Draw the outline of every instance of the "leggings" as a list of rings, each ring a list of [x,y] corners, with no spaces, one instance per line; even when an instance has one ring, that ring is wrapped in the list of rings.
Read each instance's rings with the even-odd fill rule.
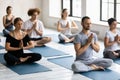
[[[15,65],[15,63],[21,63],[20,59],[18,58],[23,57],[24,58],[28,56],[32,56],[23,63],[30,63],[40,60],[42,58],[40,54],[36,53],[24,53],[20,56],[16,56],[12,54],[8,53],[7,52],[4,56],[4,58],[7,64],[10,65]]]
[[[114,55],[112,51],[105,51],[103,52],[104,58],[106,58],[115,59],[120,57],[120,50],[115,50],[117,51],[113,51],[119,54],[119,56],[118,57]]]

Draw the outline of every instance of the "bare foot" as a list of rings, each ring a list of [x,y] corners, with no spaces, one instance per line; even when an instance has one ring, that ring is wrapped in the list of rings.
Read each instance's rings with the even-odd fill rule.
[[[21,62],[24,62],[30,58],[32,57],[30,56],[28,56],[24,58],[22,56],[20,59]]]
[[[43,46],[45,44],[43,43],[39,43],[37,40],[35,43],[34,41],[34,46]]]
[[[102,66],[98,66],[94,64],[90,65],[90,67],[94,70],[105,70]]]
[[[75,39],[73,38],[65,40],[65,42],[71,42]]]
[[[119,55],[120,54],[113,51],[113,53],[117,58]]]

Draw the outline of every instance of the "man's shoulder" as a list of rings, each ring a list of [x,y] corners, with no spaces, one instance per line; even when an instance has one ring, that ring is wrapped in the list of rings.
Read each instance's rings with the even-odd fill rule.
[[[78,32],[80,33],[76,34],[77,35],[74,37],[79,38],[84,35],[81,33],[83,32]]]

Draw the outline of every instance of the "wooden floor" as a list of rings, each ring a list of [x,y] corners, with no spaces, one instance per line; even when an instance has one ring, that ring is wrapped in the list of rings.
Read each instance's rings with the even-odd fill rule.
[[[20,75],[14,72],[8,68],[1,64],[0,65],[0,80],[93,80],[91,79],[86,77],[79,74],[74,74],[73,71],[70,70],[55,64],[47,61],[47,58],[43,57],[42,60],[38,61],[37,63],[38,63],[51,69],[53,71],[44,72],[34,73],[30,74]],[[51,42],[47,44],[46,45],[59,50],[69,53],[69,54],[74,56],[75,58],[75,55],[74,46],[72,45],[67,46],[60,44],[57,43],[52,41],[53,42]],[[109,68],[112,70],[120,73],[120,66],[116,64],[113,64],[113,66]],[[59,34],[55,31],[47,29],[46,32],[46,34]],[[1,37],[1,41],[3,42],[0,42],[0,45],[3,45],[4,47],[5,38],[3,37]],[[102,53],[98,54],[93,55],[96,57],[102,57]],[[100,42],[101,46],[101,51],[99,52],[103,52],[102,51],[104,47],[103,48],[103,44],[104,43]],[[3,48],[1,51],[0,49],[0,53],[6,52]],[[50,56],[49,58],[51,58]],[[27,50],[26,51],[27,53]]]

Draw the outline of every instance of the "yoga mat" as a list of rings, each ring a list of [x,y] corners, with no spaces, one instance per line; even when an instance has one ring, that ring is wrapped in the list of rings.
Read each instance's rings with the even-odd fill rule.
[[[73,43],[58,43],[66,46],[74,45],[73,44]]]
[[[104,71],[92,71],[81,73],[80,74],[85,76],[94,80],[120,80],[120,73],[118,73],[114,71],[107,69]],[[48,59],[48,61],[52,62],[63,67],[68,68],[66,69],[71,69],[71,66],[74,61],[74,58],[71,56],[69,57],[58,58],[52,59]]]
[[[51,34],[49,35],[45,35],[52,38],[52,41],[66,46],[73,45],[73,43],[60,43],[59,41],[58,34]]]
[[[68,57],[63,57],[51,59],[48,59],[48,61],[49,61],[56,64],[68,69],[72,69],[71,66],[73,64],[74,60],[73,56],[66,56]]]
[[[44,47],[37,47],[30,49],[32,52],[39,53],[43,56],[46,57],[51,57],[56,56],[67,55],[69,55],[63,52],[50,47],[46,46]]]
[[[85,76],[94,80],[120,80],[120,73],[118,73],[114,71],[107,69],[104,71],[92,71],[80,73],[81,74]]]
[[[113,59],[114,63],[120,64],[120,58],[115,59],[114,60]]]
[[[0,34],[1,36],[5,36],[4,35],[1,31]]]
[[[4,47],[0,45],[0,49],[6,49]]]
[[[52,41],[55,42],[59,42],[58,35],[59,34],[50,34],[45,36],[51,37]]]
[[[4,55],[5,54],[0,54],[0,63],[4,64],[6,66],[12,70],[13,71],[19,74],[20,75],[28,74],[41,72],[52,71],[50,69],[44,66],[37,63],[33,63],[27,64],[23,63],[25,64],[20,64],[12,66],[6,65],[6,63],[3,57]]]

